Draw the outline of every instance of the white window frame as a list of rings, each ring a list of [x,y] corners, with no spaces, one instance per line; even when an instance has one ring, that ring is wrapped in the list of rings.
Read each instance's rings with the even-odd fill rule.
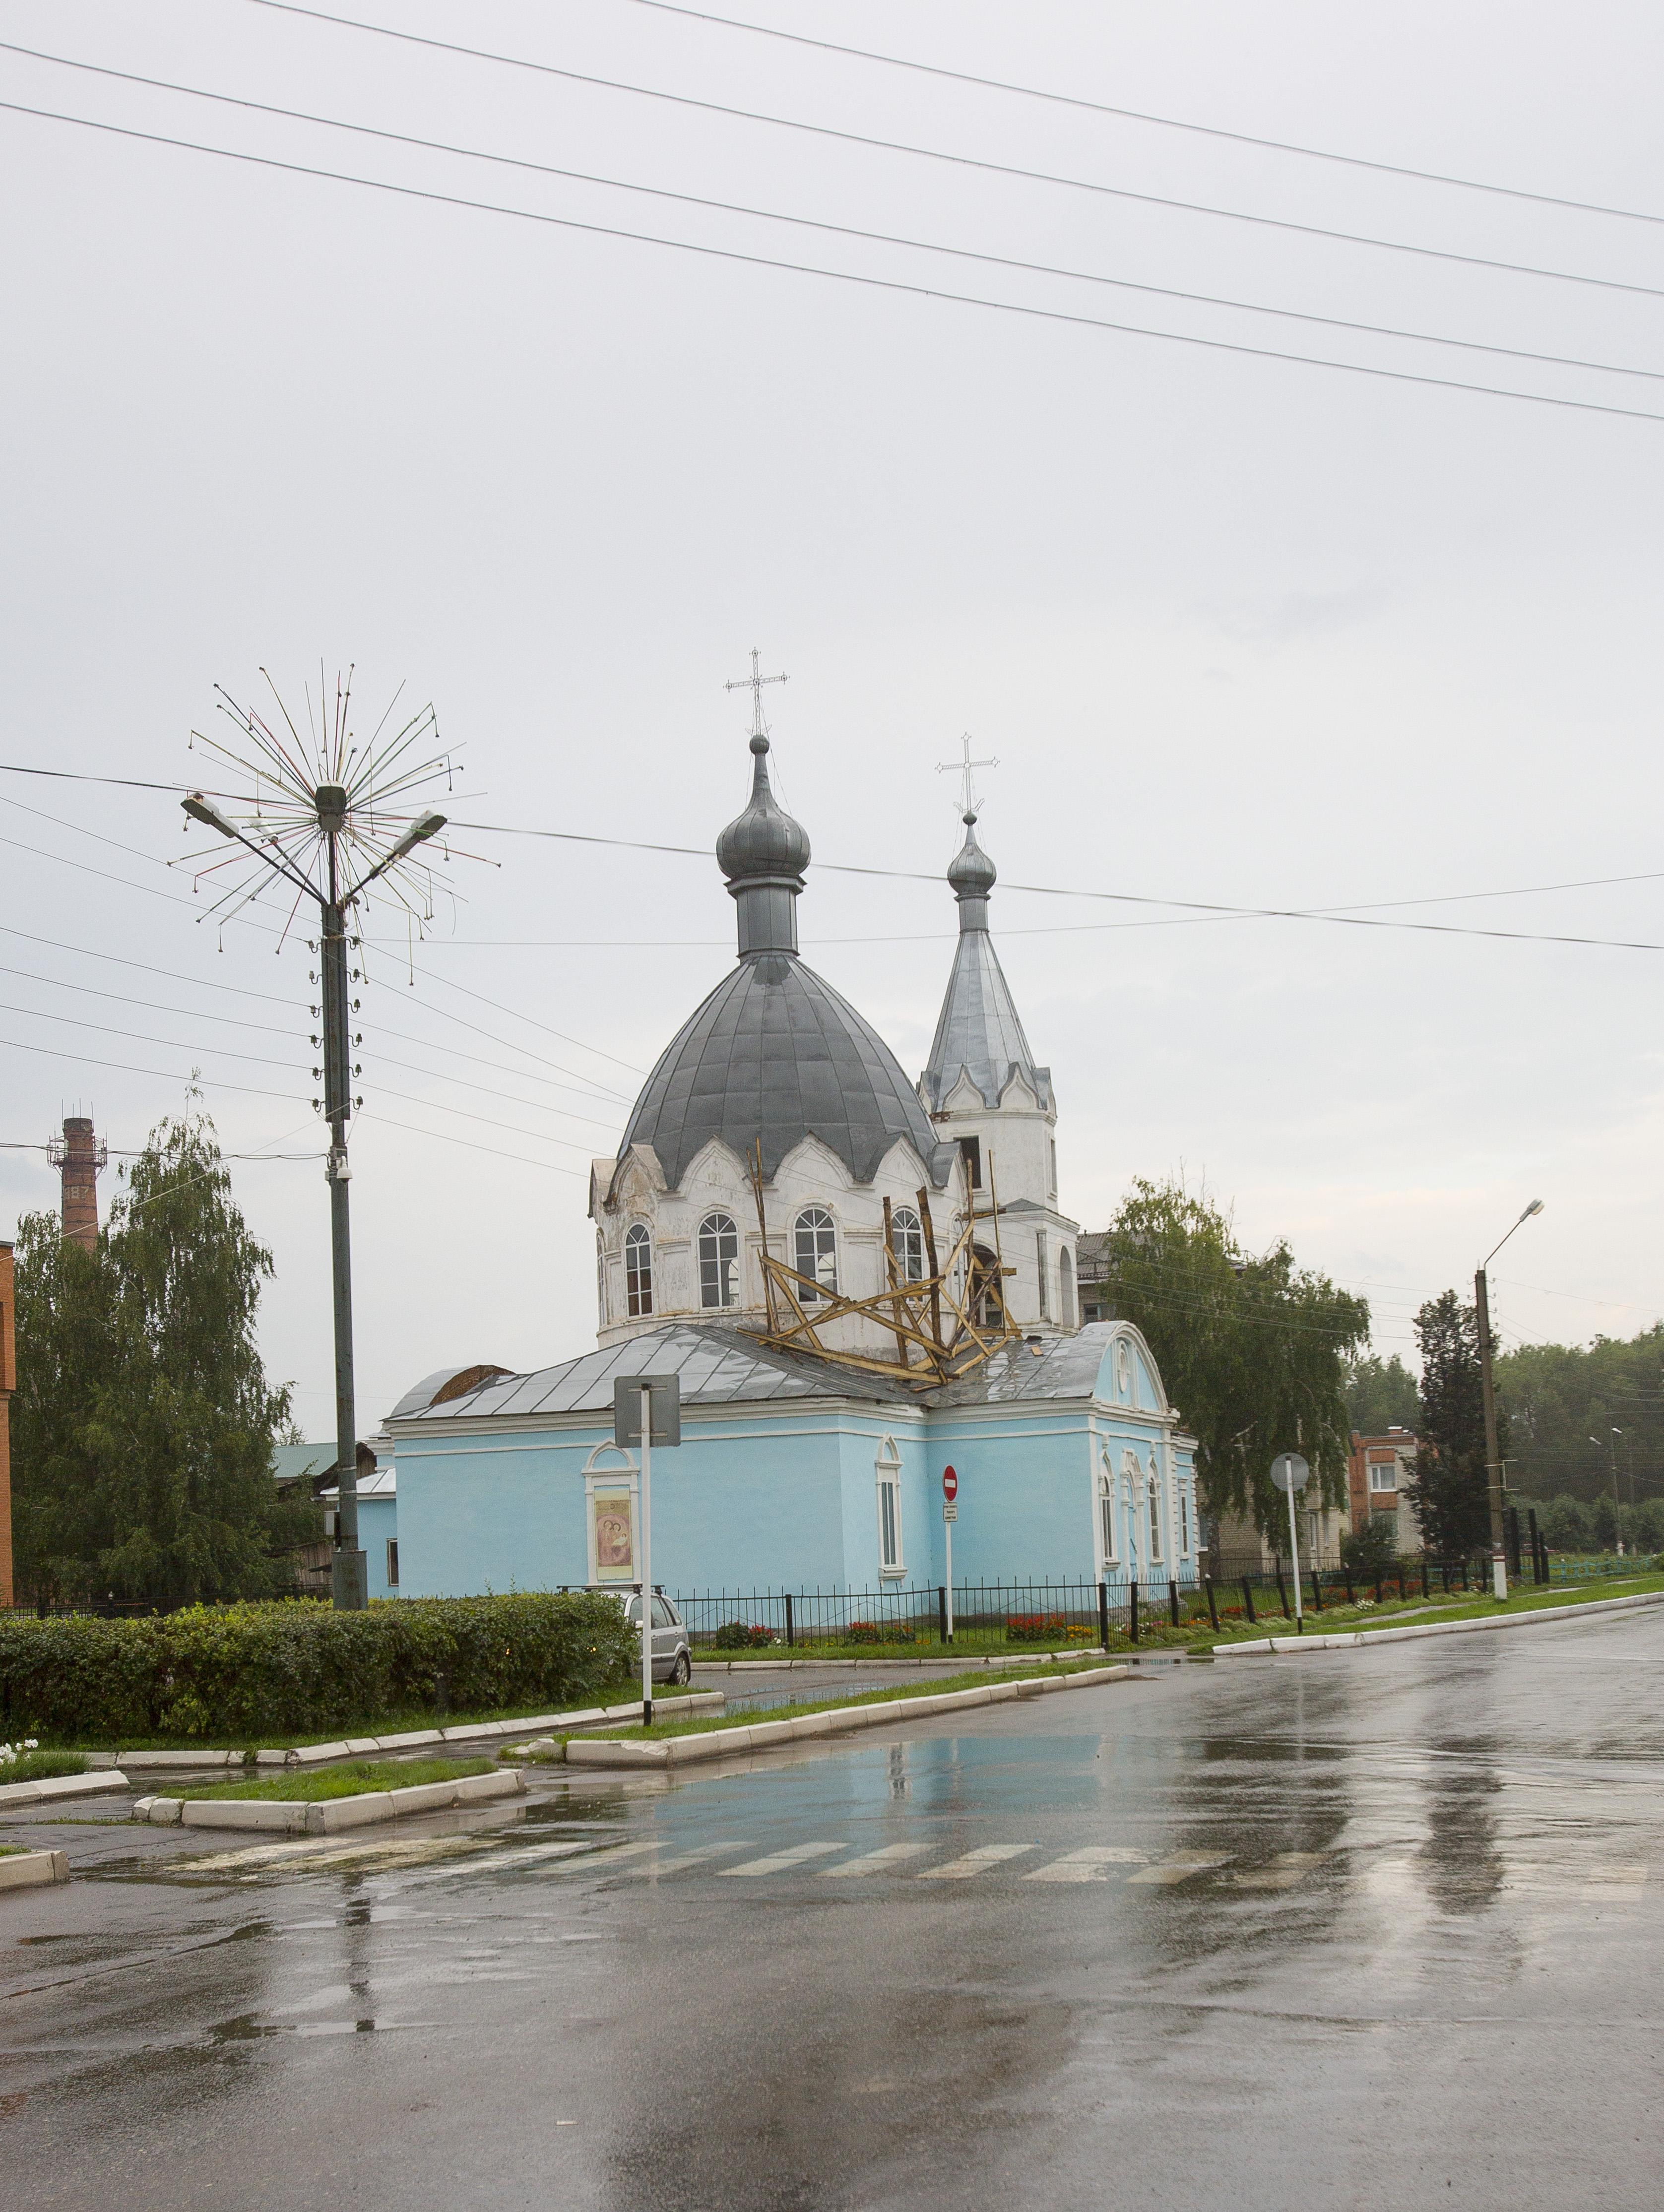
[[[884,1437],[875,1461],[875,1491],[880,1577],[886,1580],[902,1578],[905,1575],[900,1456],[892,1437]]]
[[[399,1581],[398,1568],[398,1545],[397,1537],[386,1540],[386,1580],[389,1589],[398,1589]]]
[[[1114,1478],[1108,1449],[1101,1455],[1101,1465],[1096,1484],[1097,1542],[1101,1574],[1103,1578],[1119,1565],[1118,1524]]]
[[[700,1222],[696,1246],[701,1310],[733,1310],[740,1305],[740,1239],[736,1220],[724,1210],[718,1209],[706,1215]],[[724,1243],[732,1243],[732,1251],[725,1252]]]
[[[1192,1504],[1189,1485],[1182,1480],[1177,1486],[1180,1522],[1180,1559],[1187,1559],[1192,1556],[1193,1547]]]
[[[598,1308],[600,1325],[604,1328],[609,1319],[608,1283],[604,1240],[598,1231],[596,1243],[598,1280]]]
[[[819,1285],[816,1290],[799,1285],[796,1293],[801,1304],[836,1297],[838,1294],[838,1272],[835,1221],[826,1207],[817,1204],[801,1209],[793,1224],[793,1266],[799,1275]],[[812,1240],[812,1266],[804,1267],[803,1238],[806,1233]]]
[[[654,1312],[654,1256],[652,1233],[647,1224],[636,1220],[628,1227],[624,1240],[625,1317],[631,1319],[651,1317]],[[639,1261],[632,1267],[632,1255],[646,1252],[645,1290],[642,1286],[642,1269]]]
[[[1036,1231],[1036,1246],[1038,1293],[1038,1316],[1042,1321],[1050,1319],[1050,1304],[1048,1274],[1048,1258],[1045,1230]]]
[[[1373,1461],[1368,1462],[1369,1489],[1372,1495],[1395,1492],[1400,1486],[1397,1463],[1395,1460],[1387,1462]]]
[[[1073,1265],[1067,1244],[1060,1247],[1058,1263],[1059,1291],[1058,1306],[1058,1324],[1066,1329],[1073,1328],[1078,1323]]]
[[[891,1218],[891,1242],[900,1278],[903,1283],[917,1283],[925,1279],[925,1255],[922,1224],[919,1216],[910,1206],[894,1209]]]
[[[1165,1564],[1164,1534],[1162,1524],[1162,1486],[1153,1463],[1145,1473],[1145,1480],[1148,1519],[1148,1562],[1152,1568]]]

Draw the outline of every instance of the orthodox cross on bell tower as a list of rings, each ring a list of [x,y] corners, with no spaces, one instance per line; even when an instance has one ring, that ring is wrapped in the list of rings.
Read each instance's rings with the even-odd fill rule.
[[[725,684],[725,690],[750,689],[753,692],[754,718],[751,734],[755,738],[767,738],[768,732],[763,715],[761,695],[763,686],[771,684],[783,684],[788,679],[785,673],[766,678],[760,675],[760,652],[754,647],[751,653],[752,672],[748,678],[732,680]]]
[[[980,808],[980,801],[975,790],[973,771],[979,767],[997,768],[999,764],[997,756],[975,760],[970,756],[971,738],[967,732],[962,736],[963,757],[961,763],[937,763],[937,773],[953,773],[963,778],[958,804],[963,818],[969,823],[975,819]]]

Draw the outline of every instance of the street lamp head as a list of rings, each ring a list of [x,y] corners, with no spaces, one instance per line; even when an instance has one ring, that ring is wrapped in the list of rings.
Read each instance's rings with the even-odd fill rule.
[[[422,815],[396,845],[390,857],[390,863],[402,857],[421,842],[433,836],[446,826],[446,817],[436,812],[429,811]]]
[[[222,836],[234,840],[238,839],[238,832],[218,808],[200,792],[188,793],[181,801],[182,809],[194,820],[214,829]]]
[[[1521,1222],[1540,1213],[1544,1210],[1544,1202],[1540,1197],[1529,1202],[1519,1218]]]
[[[313,794],[319,829],[326,835],[339,835],[345,830],[349,804],[349,795],[345,787],[338,783],[322,783],[316,787]]]

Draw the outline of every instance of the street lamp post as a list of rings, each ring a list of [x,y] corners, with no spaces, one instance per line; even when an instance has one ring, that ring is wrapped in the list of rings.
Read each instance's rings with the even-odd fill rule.
[[[325,1173],[331,1194],[337,1509],[332,1570],[332,1600],[337,1609],[363,1609],[367,1602],[366,1562],[357,1538],[356,1448],[349,1194],[348,1122],[352,1110],[349,985],[349,911],[376,880],[388,878],[416,848],[446,827],[445,816],[423,811],[390,843],[399,822],[385,810],[395,793],[433,770],[434,762],[407,770],[402,757],[412,738],[432,723],[428,708],[384,750],[347,749],[343,701],[339,702],[334,744],[322,751],[323,781],[296,767],[296,746],[270,750],[258,717],[237,710],[239,724],[282,768],[279,778],[263,769],[268,788],[246,830],[200,791],[181,801],[185,815],[240,846],[319,908],[324,1062],[323,1114],[331,1132]],[[351,853],[380,855],[355,881],[351,878]],[[227,896],[243,901],[258,873]]]
[[[1491,1544],[1493,1595],[1504,1601],[1508,1595],[1506,1551],[1503,1521],[1503,1472],[1499,1449],[1492,1376],[1492,1349],[1489,1316],[1487,1270],[1491,1260],[1523,1222],[1543,1211],[1544,1200],[1533,1199],[1478,1267],[1475,1275],[1475,1304],[1479,1346]]]
[[[1614,1540],[1618,1557],[1625,1556],[1625,1547],[1621,1534],[1621,1504],[1616,1462],[1615,1438],[1625,1433],[1622,1429],[1612,1425],[1606,1448],[1609,1451],[1614,1503]],[[1589,1441],[1599,1449],[1602,1448],[1599,1439],[1590,1437]]]

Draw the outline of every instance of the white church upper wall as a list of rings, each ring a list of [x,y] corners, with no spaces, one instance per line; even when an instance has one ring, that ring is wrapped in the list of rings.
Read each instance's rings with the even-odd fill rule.
[[[1093,1396],[1103,1403],[1133,1412],[1172,1413],[1153,1353],[1140,1331],[1130,1321],[1111,1323],[1112,1333],[1100,1364]]]

